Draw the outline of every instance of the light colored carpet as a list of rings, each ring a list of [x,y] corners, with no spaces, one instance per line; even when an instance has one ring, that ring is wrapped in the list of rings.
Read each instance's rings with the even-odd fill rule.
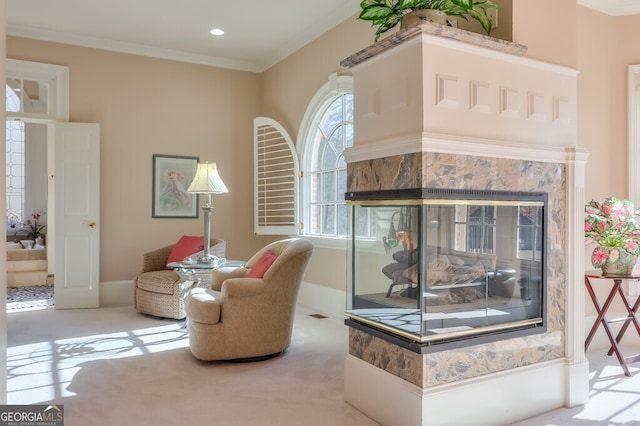
[[[318,319],[300,308],[296,316],[292,346],[282,355],[272,360],[253,363],[200,362],[193,357],[188,348],[188,338],[180,321],[162,320],[136,313],[132,308],[103,308],[80,310],[56,310],[52,309],[8,313],[8,404],[64,404],[65,426],[136,425],[355,425],[364,426],[378,424],[343,401],[343,366],[347,345],[347,327],[340,321],[330,318]]]
[[[200,362],[191,356],[181,321],[161,320],[139,314],[130,307],[62,311],[49,308],[36,311],[10,312],[8,316],[8,404],[64,404],[65,426],[138,425],[234,425],[322,426],[331,425],[368,426],[376,423],[343,401],[343,362],[346,355],[348,328],[339,320],[330,318],[316,319],[309,310],[299,307],[297,311],[292,345],[285,354],[271,360],[255,363]],[[640,363],[630,365],[631,378],[625,377],[615,358],[605,356],[606,349],[588,353],[591,368],[589,404],[571,409],[559,409],[515,424],[519,426],[565,426],[640,425]],[[622,347],[625,355],[640,353],[640,348]],[[532,396],[523,395],[523,404]]]

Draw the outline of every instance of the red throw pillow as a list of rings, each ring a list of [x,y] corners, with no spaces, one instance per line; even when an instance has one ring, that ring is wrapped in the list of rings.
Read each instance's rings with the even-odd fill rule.
[[[174,262],[180,262],[186,257],[190,255],[198,252],[204,249],[204,237],[200,236],[182,236],[173,248],[167,260],[167,264]],[[165,267],[165,269],[171,269],[166,267]]]
[[[273,264],[277,257],[272,251],[266,250],[252,268],[250,268],[245,277],[248,278],[262,278],[271,265]]]

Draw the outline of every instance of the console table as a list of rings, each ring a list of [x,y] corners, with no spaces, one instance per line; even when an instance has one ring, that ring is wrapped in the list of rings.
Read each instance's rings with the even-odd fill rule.
[[[640,354],[626,357],[623,356],[620,350],[619,343],[632,322],[637,332],[640,337],[640,325],[635,314],[640,306],[640,295],[635,297],[635,300],[632,306],[622,290],[622,282],[626,280],[640,281],[640,276],[605,276],[597,274],[585,274],[585,285],[593,303],[598,315],[592,328],[585,341],[585,351],[587,350],[599,326],[602,325],[611,343],[611,347],[606,355],[611,356],[614,352],[626,376],[631,377],[627,364],[640,361]],[[601,305],[593,289],[591,279],[603,279],[612,281],[613,285],[603,305]],[[607,319],[606,315],[616,295],[619,295],[627,311],[627,316],[614,319]],[[620,330],[614,338],[610,323],[624,321]]]

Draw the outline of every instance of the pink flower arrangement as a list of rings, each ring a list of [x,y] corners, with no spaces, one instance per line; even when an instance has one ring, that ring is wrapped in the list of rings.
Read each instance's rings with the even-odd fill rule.
[[[607,197],[602,204],[593,200],[585,206],[585,236],[587,244],[594,243],[598,245],[594,250],[592,257],[592,262],[595,267],[601,267],[607,262],[615,262],[622,255],[621,251],[636,256],[640,255],[640,226],[637,221],[640,211],[635,209],[632,201],[619,199],[615,197]],[[618,248],[612,251],[611,248]]]

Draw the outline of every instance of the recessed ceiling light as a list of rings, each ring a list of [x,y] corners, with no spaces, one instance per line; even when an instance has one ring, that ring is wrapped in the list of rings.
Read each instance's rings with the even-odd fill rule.
[[[213,29],[209,32],[213,35],[219,36],[224,34],[224,32],[223,30],[218,28],[215,28]]]

